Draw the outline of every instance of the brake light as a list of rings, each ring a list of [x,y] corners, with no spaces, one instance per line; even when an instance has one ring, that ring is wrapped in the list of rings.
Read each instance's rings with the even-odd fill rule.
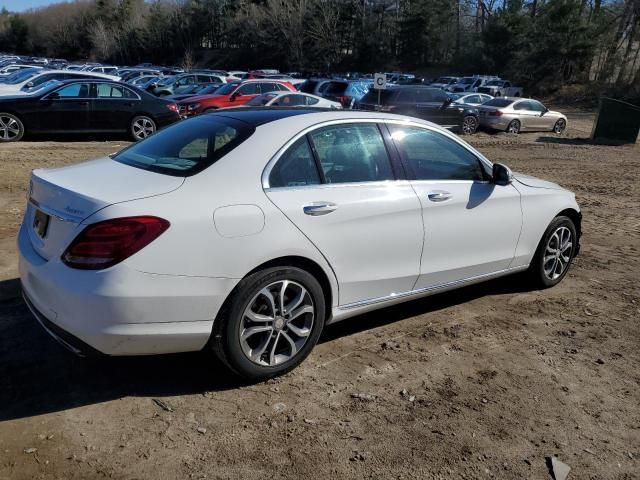
[[[339,102],[344,106],[342,107],[348,107],[350,104],[351,103],[351,99],[349,97],[345,96],[337,96],[336,99]]]
[[[500,110],[493,110],[495,111],[490,111],[489,114],[491,116],[502,116],[504,112]]]
[[[138,216],[112,219],[100,222],[87,226],[72,242],[61,257],[63,263],[72,268],[91,270],[101,270],[117,264],[139,251],[160,236],[170,225],[169,221],[153,216]]]
[[[172,111],[176,113],[179,113],[179,110],[177,104],[173,103],[169,103],[171,104],[167,104],[167,108]]]

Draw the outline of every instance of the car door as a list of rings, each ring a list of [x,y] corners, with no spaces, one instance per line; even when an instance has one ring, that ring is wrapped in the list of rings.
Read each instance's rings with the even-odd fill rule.
[[[555,120],[549,116],[544,116],[547,110],[545,106],[539,102],[535,100],[528,100],[529,106],[532,113],[532,128],[538,131],[552,130]]]
[[[517,118],[521,124],[521,131],[528,131],[535,130],[536,118],[537,114],[530,109],[529,100],[522,100],[514,103],[512,108],[516,114]]]
[[[339,284],[339,304],[344,306],[411,290],[418,276],[423,234],[420,202],[408,181],[397,179],[399,170],[392,166],[380,129],[375,122],[344,122],[322,126],[297,139],[265,174],[268,178],[267,196],[304,234],[318,249],[328,261],[335,273]]]
[[[89,129],[99,131],[125,131],[129,128],[129,124],[135,110],[135,106],[140,102],[139,96],[129,89],[121,85],[109,82],[99,83],[95,82],[95,97],[91,103],[89,119]]]
[[[389,122],[388,126],[422,206],[425,234],[420,273],[415,289],[436,287],[483,276],[508,269],[513,259],[522,226],[522,218],[519,193],[513,185],[499,186],[489,181],[489,167],[483,163],[472,150],[454,137],[423,126],[403,124],[399,122]]]
[[[80,82],[63,86],[46,95],[40,100],[41,110],[39,115],[38,126],[39,130],[45,132],[54,132],[83,131],[88,129],[89,110],[93,95],[90,82]]]

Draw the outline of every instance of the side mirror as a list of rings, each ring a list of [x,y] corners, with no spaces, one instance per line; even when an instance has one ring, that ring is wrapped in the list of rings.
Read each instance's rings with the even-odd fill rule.
[[[237,96],[241,95],[240,94],[235,92],[234,93],[233,92],[229,98],[230,101],[235,101]]]
[[[541,116],[544,116],[548,111],[549,113],[549,109],[545,107],[543,111],[541,112]]]
[[[441,108],[443,108],[443,109],[449,106],[453,101],[453,99],[449,97],[447,97],[447,98],[443,103]]]
[[[503,186],[511,184],[513,180],[513,174],[511,170],[506,166],[502,164],[498,163],[494,163],[492,173],[492,183]]]
[[[31,88],[35,85],[34,84],[31,80],[31,82],[29,82],[24,86],[27,88]]]

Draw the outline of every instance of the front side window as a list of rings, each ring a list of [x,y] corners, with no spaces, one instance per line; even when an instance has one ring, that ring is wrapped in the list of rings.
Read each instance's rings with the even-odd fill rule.
[[[59,98],[90,98],[90,85],[85,83],[73,83],[75,84],[68,85],[56,91]]]
[[[544,112],[546,109],[544,105],[539,102],[535,100],[530,100],[529,103],[529,107],[532,111],[539,112]]]
[[[439,133],[423,128],[390,124],[389,127],[393,138],[407,164],[413,172],[416,180],[461,180],[480,181],[485,180],[484,171],[477,157],[453,140]]]
[[[472,104],[481,103],[478,95],[471,95],[464,100],[464,103],[468,104]]]
[[[343,124],[318,129],[310,134],[314,146],[327,183],[367,182],[389,180],[394,179],[389,159],[382,136],[376,124]]]
[[[173,125],[121,151],[112,157],[116,161],[139,168],[173,176],[190,176],[205,169],[226,155],[251,136],[256,129],[246,123],[229,118],[212,115],[206,115],[190,119]]]
[[[307,138],[304,136],[299,139],[281,156],[271,172],[269,178],[269,184],[271,188],[286,187],[294,187],[320,184],[320,178],[313,155],[309,146]]]

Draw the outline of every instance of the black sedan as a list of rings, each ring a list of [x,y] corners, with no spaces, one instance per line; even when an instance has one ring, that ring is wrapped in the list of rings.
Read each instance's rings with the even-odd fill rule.
[[[91,79],[89,80],[51,81],[27,95],[8,97],[0,97],[0,142],[19,141],[25,134],[96,133],[128,133],[136,141],[147,137],[158,129],[180,120],[176,104],[156,97],[135,87],[118,82],[106,80]]]
[[[377,90],[371,89],[356,105],[356,109],[367,110],[377,110],[412,116],[433,122],[448,128],[455,128],[464,134],[472,134],[476,132],[479,124],[479,114],[477,109],[469,106],[453,103],[444,90],[422,86],[394,86],[380,91],[379,97]]]

